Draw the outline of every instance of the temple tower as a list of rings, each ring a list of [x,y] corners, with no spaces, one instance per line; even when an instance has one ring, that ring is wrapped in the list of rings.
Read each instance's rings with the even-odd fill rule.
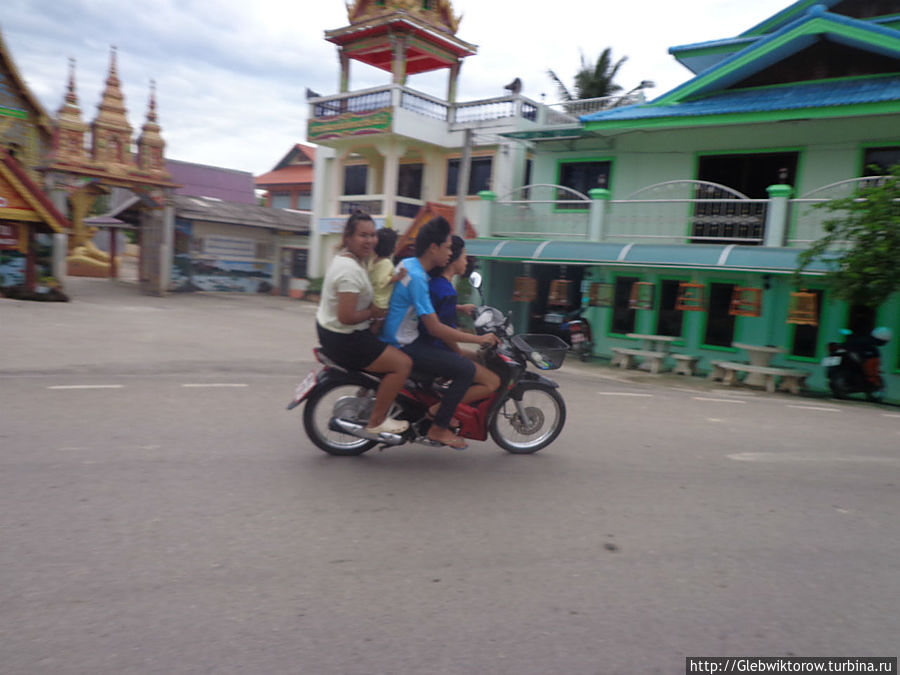
[[[147,116],[137,143],[137,166],[143,172],[159,176],[165,174],[165,168],[164,155],[165,143],[160,133],[161,129],[157,122],[156,105],[155,82],[151,81],[151,88]]]
[[[350,60],[357,60],[392,73],[392,84],[404,85],[408,75],[446,68],[450,71],[447,100],[455,101],[460,67],[464,58],[476,53],[477,47],[456,37],[460,19],[454,12],[450,0],[356,0],[347,6],[350,25],[339,29],[326,31],[325,38],[337,46],[341,65],[340,92],[349,92]]]
[[[85,150],[85,137],[89,129],[88,125],[82,121],[80,109],[76,92],[75,71],[75,60],[70,58],[70,64],[67,91],[62,104],[57,113],[52,146],[52,155],[55,161],[66,163],[75,163],[79,164],[86,162],[88,158]]]
[[[128,120],[123,96],[117,71],[117,59],[116,48],[112,47],[109,71],[101,101],[98,107],[98,113],[91,126],[92,134],[92,160],[106,166],[111,169],[134,164],[131,148],[132,128]]]

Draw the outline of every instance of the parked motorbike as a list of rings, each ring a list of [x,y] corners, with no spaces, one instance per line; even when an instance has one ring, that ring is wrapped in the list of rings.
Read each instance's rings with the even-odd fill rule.
[[[586,306],[582,306],[565,315],[564,320],[560,327],[564,333],[563,339],[570,343],[570,349],[574,353],[583,361],[589,360],[592,355],[593,346],[591,325],[583,315],[587,308]]]
[[[870,402],[880,400],[884,393],[884,381],[880,373],[880,354],[879,347],[887,343],[892,336],[888,328],[876,328],[870,336],[856,337],[846,330],[841,332],[846,336],[843,343],[831,342],[828,346],[829,355],[823,359],[822,364],[825,368],[831,391],[836,398],[846,398],[853,393],[863,393]]]
[[[509,318],[495,308],[483,305],[476,308],[473,320],[478,334],[493,332],[499,339],[497,345],[480,352],[484,365],[499,375],[502,384],[493,395],[481,401],[459,405],[453,415],[460,421],[459,436],[484,442],[490,436],[502,449],[515,454],[535,453],[553,442],[561,432],[566,418],[566,406],[555,381],[527,369],[528,362],[540,370],[558,369],[566,358],[567,344],[555,336],[538,334],[514,334]],[[346,369],[332,362],[317,347],[313,352],[323,368],[309,374],[298,386],[288,411],[305,402],[303,421],[306,434],[315,445],[328,454],[347,456],[359,455],[377,446],[383,448],[412,443],[435,446],[426,436],[431,422],[426,413],[442,394],[441,382],[414,371],[388,413],[390,417],[409,421],[409,429],[402,434],[367,434],[365,430],[380,379],[376,374]],[[469,278],[474,288],[480,288],[480,275],[476,272]]]
[[[566,312],[546,312],[543,317],[544,329],[550,334],[556,335],[563,340],[570,346],[570,350],[583,361],[587,361],[592,355],[593,344],[592,339],[591,325],[583,315],[588,308],[587,306],[581,306]]]

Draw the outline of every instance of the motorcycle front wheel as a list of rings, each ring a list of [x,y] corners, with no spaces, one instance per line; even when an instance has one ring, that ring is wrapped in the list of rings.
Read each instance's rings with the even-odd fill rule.
[[[375,446],[377,442],[332,430],[329,425],[333,416],[343,417],[342,411],[353,411],[359,398],[369,396],[373,391],[362,384],[343,381],[333,381],[316,388],[307,399],[303,413],[304,428],[309,439],[319,448],[329,454],[341,456],[354,456],[361,455]]]
[[[564,400],[555,389],[543,385],[526,383],[520,386],[523,391],[521,403],[522,415],[514,400],[507,398],[490,422],[489,432],[493,440],[506,451],[515,454],[530,454],[538,451],[553,442],[561,432],[566,418],[566,410]]]

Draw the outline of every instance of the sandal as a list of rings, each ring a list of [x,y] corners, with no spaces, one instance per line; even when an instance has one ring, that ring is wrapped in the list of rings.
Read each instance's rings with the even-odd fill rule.
[[[453,439],[448,441],[443,441],[427,437],[429,441],[443,446],[447,446],[457,450],[464,450],[468,448],[468,445],[465,440],[458,436],[454,435]]]

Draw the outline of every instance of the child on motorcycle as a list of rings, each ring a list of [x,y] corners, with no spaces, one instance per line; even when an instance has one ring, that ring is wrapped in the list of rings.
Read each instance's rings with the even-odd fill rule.
[[[377,240],[374,250],[375,258],[370,262],[368,270],[369,276],[373,289],[373,304],[386,313],[395,283],[404,277],[407,271],[402,266],[396,269],[391,259],[397,240],[397,233],[393,229],[383,228],[377,231]],[[373,320],[372,325],[372,332],[376,334],[380,333],[385,319],[380,317]]]

